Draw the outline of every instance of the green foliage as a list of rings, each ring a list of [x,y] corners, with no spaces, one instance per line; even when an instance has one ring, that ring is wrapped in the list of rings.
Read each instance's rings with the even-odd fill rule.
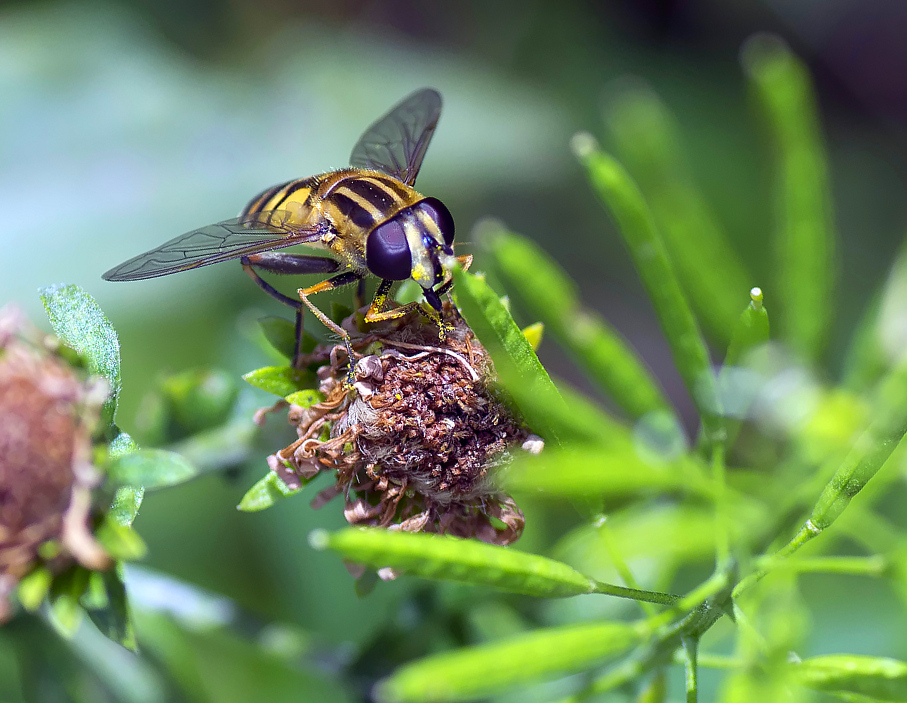
[[[295,392],[305,389],[313,384],[314,380],[313,374],[307,370],[285,366],[283,367],[264,367],[243,375],[245,381],[255,387],[281,397],[287,396]]]
[[[255,512],[267,509],[282,499],[297,494],[301,489],[290,489],[274,472],[269,472],[248,490],[241,500],[237,508],[245,512]]]

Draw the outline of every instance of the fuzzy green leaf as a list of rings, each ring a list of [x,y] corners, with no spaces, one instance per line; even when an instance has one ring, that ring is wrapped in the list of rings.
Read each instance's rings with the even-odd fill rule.
[[[591,448],[547,449],[537,456],[520,455],[501,477],[502,484],[512,490],[540,493],[551,496],[578,498],[593,495],[616,497],[681,490],[706,495],[712,494],[712,485],[694,460],[683,457],[668,461],[658,459],[644,448],[613,446],[606,450],[596,447]]]
[[[867,696],[884,701],[907,701],[907,663],[889,658],[841,654],[820,656],[809,658],[792,667],[795,679],[803,685],[817,690],[835,693],[853,693]]]
[[[817,361],[825,346],[832,319],[837,309],[833,302],[835,236],[828,164],[822,137],[815,96],[807,68],[780,38],[764,35],[751,39],[742,52],[743,64],[766,114],[775,152],[777,174],[775,183],[777,215],[775,258],[782,338],[807,361]]]
[[[315,549],[332,549],[352,561],[379,568],[390,567],[424,578],[461,582],[492,587],[509,592],[540,597],[561,597],[593,592],[596,585],[586,577],[565,564],[543,557],[470,540],[432,534],[395,532],[374,528],[350,528],[331,533],[320,530],[311,533],[309,540]]]
[[[324,394],[314,389],[306,389],[289,394],[285,399],[288,403],[306,408],[316,404],[324,400]]]
[[[676,366],[701,414],[706,439],[710,443],[722,441],[724,436],[715,379],[706,345],[690,306],[677,278],[648,207],[638,187],[623,167],[611,156],[601,151],[590,134],[577,134],[572,141],[572,148],[587,172],[588,180],[604,205],[612,212],[669,343]]]
[[[53,330],[63,343],[75,350],[84,358],[91,373],[105,377],[110,387],[110,394],[103,407],[102,418],[106,425],[114,421],[118,395],[121,387],[119,341],[113,326],[92,297],[77,285],[56,285],[40,289],[41,298]]]
[[[91,620],[106,637],[133,651],[137,649],[135,634],[129,611],[126,590],[117,568],[111,568],[101,574],[102,581],[106,597],[104,607],[100,608],[88,608],[87,612]]]
[[[239,390],[234,374],[218,369],[203,368],[190,370],[168,375],[159,382],[160,392],[165,399],[171,420],[179,425],[180,429],[187,435],[215,427],[225,422],[233,410]]]
[[[144,497],[145,490],[143,487],[127,486],[121,486],[117,488],[113,501],[109,510],[108,515],[116,524],[124,526],[131,526],[137,515]]]
[[[243,375],[243,379],[251,385],[281,397],[287,396],[293,393],[314,385],[315,381],[314,375],[311,371],[289,367],[264,367]]]
[[[489,223],[482,232],[494,257],[495,265],[506,286],[517,293],[583,367],[592,380],[596,382],[632,417],[639,417],[649,412],[670,410],[670,405],[651,374],[627,342],[606,322],[593,312],[581,308],[574,283],[550,258],[530,241]]]
[[[407,703],[475,700],[506,689],[542,679],[547,679],[589,669],[625,651],[640,641],[640,631],[631,624],[612,622],[596,623],[541,629],[505,640],[430,656],[402,666],[377,686],[378,699],[386,703]]]
[[[521,398],[526,395],[532,395],[543,406],[564,406],[564,402],[529,343],[497,295],[481,277],[458,269],[454,272],[455,292],[458,307],[469,325],[490,354],[502,383],[511,394],[530,428],[548,440],[558,439],[557,430],[549,421],[547,413],[539,411],[538,404],[521,403]]]
[[[129,561],[143,558],[147,552],[147,547],[137,532],[129,526],[120,524],[108,516],[96,530],[95,535],[108,554],[117,560]]]
[[[256,512],[269,508],[279,501],[299,492],[303,489],[290,489],[274,472],[270,472],[248,490],[239,503],[236,509],[246,512]]]
[[[20,602],[25,609],[30,612],[34,612],[41,604],[47,595],[52,584],[53,576],[49,569],[42,567],[38,567],[20,580],[17,589],[17,595]]]
[[[111,461],[108,470],[112,480],[120,484],[152,490],[185,482],[197,476],[200,472],[181,455],[174,452],[158,449],[145,449],[118,457]]]

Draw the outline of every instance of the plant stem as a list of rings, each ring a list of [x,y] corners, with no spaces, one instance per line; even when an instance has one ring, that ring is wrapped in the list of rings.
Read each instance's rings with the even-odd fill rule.
[[[687,703],[697,703],[698,697],[698,637],[682,637],[683,650],[683,659],[685,668],[686,698]]]
[[[876,576],[882,576],[890,566],[887,560],[881,555],[866,557],[829,556],[777,561],[776,557],[769,556],[757,558],[756,563],[761,570],[768,571],[778,569],[788,570],[799,573],[831,573]]]
[[[681,596],[654,591],[650,591],[633,588],[629,588],[607,583],[595,581],[595,589],[591,592],[651,603],[669,606],[675,606],[683,600]]]

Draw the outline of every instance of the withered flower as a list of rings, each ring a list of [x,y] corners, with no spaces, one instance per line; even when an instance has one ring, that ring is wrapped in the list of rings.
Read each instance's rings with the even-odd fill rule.
[[[443,317],[450,330],[440,343],[436,324],[415,315],[364,335],[353,331],[352,319],[344,323],[354,336],[355,361],[353,389],[346,383],[346,359],[341,347],[316,349],[307,361],[317,364],[323,401],[309,407],[290,406],[289,422],[296,427],[299,439],[269,458],[269,465],[291,489],[324,471],[336,472],[336,483],[314,498],[314,508],[341,494],[345,501],[344,515],[350,524],[450,534],[506,546],[520,537],[525,517],[511,497],[499,491],[492,483],[490,470],[508,461],[514,448],[537,451],[542,444],[513,414],[494,391],[494,369],[487,353],[454,308],[446,304]]]
[[[92,489],[100,480],[99,474],[91,463],[91,435],[107,391],[105,383],[85,379],[84,373],[75,370],[53,350],[58,345],[54,337],[46,337],[29,325],[15,309],[0,309],[0,623],[9,615],[8,597],[20,579],[41,561],[53,568],[62,569],[74,559],[88,568],[99,569],[109,566],[108,556],[92,536],[88,524]]]

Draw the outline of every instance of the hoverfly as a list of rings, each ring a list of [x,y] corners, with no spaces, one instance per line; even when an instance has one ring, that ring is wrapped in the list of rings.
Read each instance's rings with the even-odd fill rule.
[[[311,294],[358,282],[360,298],[364,278],[371,273],[381,280],[365,318],[366,323],[394,319],[416,308],[436,322],[443,338],[444,326],[440,319],[441,295],[452,286],[451,268],[458,259],[453,255],[454,221],[448,209],[437,198],[420,195],[413,186],[441,112],[441,96],[436,90],[425,88],[412,93],[369,127],[356,144],[350,157],[351,167],[291,181],[267,189],[249,202],[239,217],[190,231],[123,263],[102,275],[109,281],[131,281],[167,275],[238,258],[247,274],[268,294],[295,309],[297,337],[294,364],[298,361],[302,324],[303,304],[344,340],[350,361],[353,357],[348,333],[328,318],[308,299]],[[299,301],[280,293],[262,278],[257,271],[279,274],[336,274],[318,284],[298,290]],[[429,311],[414,302],[384,311],[393,282],[412,278],[422,289]],[[333,258],[275,251],[302,243],[329,252]],[[470,257],[462,257],[461,262],[468,266]]]

